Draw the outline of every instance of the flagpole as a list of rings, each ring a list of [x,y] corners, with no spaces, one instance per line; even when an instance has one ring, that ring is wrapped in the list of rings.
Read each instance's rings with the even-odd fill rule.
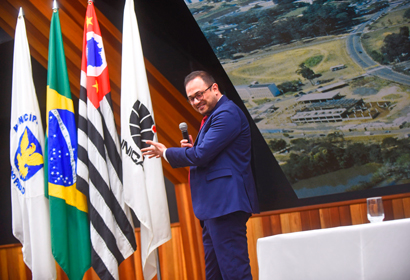
[[[157,261],[157,280],[161,280],[161,277],[160,264],[158,249],[157,247],[155,250],[156,251]]]
[[[58,9],[57,3],[56,0],[54,0],[53,3],[53,9],[54,11]]]

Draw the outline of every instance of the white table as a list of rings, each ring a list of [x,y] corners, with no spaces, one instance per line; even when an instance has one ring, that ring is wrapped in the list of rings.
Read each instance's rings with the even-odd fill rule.
[[[283,279],[292,280],[338,280],[380,280],[410,280],[410,219],[397,220],[378,223],[349,226],[276,235],[258,239],[257,244],[257,253],[259,268],[259,280],[279,280]]]

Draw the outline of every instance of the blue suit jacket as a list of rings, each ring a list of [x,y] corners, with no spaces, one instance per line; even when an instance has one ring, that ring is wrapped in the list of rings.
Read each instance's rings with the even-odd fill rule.
[[[217,217],[237,211],[244,211],[250,213],[259,213],[259,207],[255,185],[251,168],[251,138],[249,124],[243,112],[230,100],[226,96],[222,96],[204,124],[192,148],[168,148],[166,152],[167,159],[173,168],[190,166],[190,178],[191,192],[194,212],[198,219],[203,220]]]

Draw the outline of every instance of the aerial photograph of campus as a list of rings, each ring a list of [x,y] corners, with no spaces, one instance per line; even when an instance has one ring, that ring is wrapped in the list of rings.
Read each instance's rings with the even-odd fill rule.
[[[277,0],[273,1],[235,0],[230,1],[206,0],[184,0],[222,65],[295,192],[301,198],[406,184],[410,183],[410,4],[410,0],[388,1],[362,0]]]

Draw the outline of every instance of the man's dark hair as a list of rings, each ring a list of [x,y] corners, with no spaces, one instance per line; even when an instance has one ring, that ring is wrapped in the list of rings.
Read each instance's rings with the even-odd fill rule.
[[[201,71],[194,71],[185,77],[184,83],[184,87],[191,81],[198,77],[199,77],[209,86],[216,82],[214,78],[208,72],[199,70]]]

